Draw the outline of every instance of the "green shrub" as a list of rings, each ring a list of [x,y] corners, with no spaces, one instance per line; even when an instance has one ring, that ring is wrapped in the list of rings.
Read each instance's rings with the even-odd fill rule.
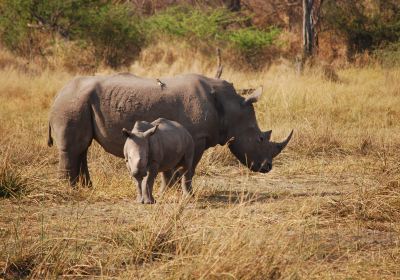
[[[101,59],[105,64],[115,68],[121,65],[128,65],[139,54],[141,47],[145,44],[145,40],[141,32],[138,19],[127,6],[121,5],[114,6],[108,5],[100,8],[90,11],[86,21],[83,22],[79,30],[81,36],[77,37],[81,40],[87,40],[94,48],[96,57]]]
[[[274,43],[279,30],[275,28],[264,30],[248,27],[250,24],[249,17],[220,8],[212,9],[202,9],[189,6],[177,6],[168,8],[146,18],[135,14],[131,5],[114,3],[110,0],[76,0],[72,1],[56,0],[49,1],[25,0],[3,0],[0,4],[0,36],[5,46],[18,54],[31,57],[38,55],[45,56],[52,53],[52,48],[60,38],[74,42],[74,45],[90,51],[95,59],[95,65],[103,63],[114,68],[124,65],[129,65],[136,57],[143,46],[150,42],[162,39],[166,37],[182,39],[194,46],[211,46],[216,45],[237,50],[247,58],[255,54]]]
[[[396,67],[400,66],[400,42],[395,42],[397,43],[391,43],[386,46],[375,50],[373,53],[374,56],[381,65],[385,67]]]
[[[144,29],[149,30],[150,38],[158,38],[161,36],[168,36],[172,37],[183,38],[196,45],[200,42],[229,46],[247,56],[256,54],[264,48],[274,44],[276,38],[280,31],[277,27],[265,30],[257,29],[253,27],[245,27],[248,22],[249,18],[245,16],[233,13],[225,9],[202,10],[184,6],[176,6],[178,7],[169,8],[147,19],[144,24]]]
[[[327,0],[322,7],[322,19],[325,30],[332,30],[345,36],[348,42],[349,52],[350,56],[368,50],[379,48],[384,44],[400,41],[400,5],[397,0],[377,1],[369,1],[369,5],[366,1],[344,0]]]
[[[38,54],[45,55],[44,49],[55,42],[56,35],[67,40],[81,41],[81,46],[93,48],[97,59],[110,66],[114,67],[131,62],[138,54],[141,47],[145,42],[139,28],[138,18],[128,5],[114,4],[109,0],[78,0],[70,1],[58,0],[46,1],[24,0],[3,0],[0,5],[0,33],[5,46],[21,55],[29,56]]]
[[[30,48],[31,38],[29,32],[28,24],[30,23],[31,17],[29,10],[31,2],[30,0],[4,0],[0,2],[0,31],[2,42],[6,47],[20,54],[29,54]]]
[[[266,47],[271,45],[274,43],[277,36],[280,32],[280,30],[276,28],[272,28],[268,30],[260,30],[253,28],[245,28],[233,31],[228,34],[228,40],[233,44],[235,48],[246,54],[255,54],[259,51]]]
[[[148,29],[151,36],[157,37],[157,35],[169,35],[169,36],[193,38],[201,40],[214,40],[221,39],[225,36],[227,26],[233,23],[239,23],[246,19],[221,8],[212,10],[202,10],[186,6],[174,6],[176,7],[169,8],[155,15],[148,18],[145,22],[145,29]]]

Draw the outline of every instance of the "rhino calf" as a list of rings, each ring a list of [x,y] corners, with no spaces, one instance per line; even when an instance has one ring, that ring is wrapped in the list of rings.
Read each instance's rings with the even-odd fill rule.
[[[185,195],[190,194],[192,190],[191,183],[194,171],[192,166],[194,154],[194,142],[189,132],[181,125],[175,121],[159,118],[151,123],[143,121],[137,121],[131,132],[124,128],[122,132],[126,139],[123,151],[126,164],[131,176],[137,180],[138,202],[149,204],[155,203],[152,193],[153,185],[158,172],[168,171],[177,167],[182,168],[182,188]]]

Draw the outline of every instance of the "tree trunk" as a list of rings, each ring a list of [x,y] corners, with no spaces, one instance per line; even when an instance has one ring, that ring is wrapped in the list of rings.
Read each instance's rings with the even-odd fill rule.
[[[303,58],[304,62],[310,57],[313,55],[314,37],[314,25],[312,13],[313,4],[314,0],[303,0]]]
[[[225,5],[227,9],[233,12],[238,11],[240,11],[241,7],[241,1],[239,0],[224,0]]]
[[[300,70],[302,70],[306,61],[310,58],[314,56],[318,50],[318,28],[320,21],[320,17],[321,7],[324,0],[303,0],[303,52],[301,61]]]

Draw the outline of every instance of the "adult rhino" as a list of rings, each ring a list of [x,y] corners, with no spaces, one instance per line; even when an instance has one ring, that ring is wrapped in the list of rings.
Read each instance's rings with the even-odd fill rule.
[[[257,123],[252,103],[256,102],[262,93],[260,88],[247,98],[237,94],[232,84],[220,79],[208,78],[202,75],[190,74],[161,79],[163,86],[155,79],[138,77],[131,74],[119,74],[108,76],[100,76],[78,77],[69,82],[58,94],[51,108],[49,126],[49,146],[53,144],[52,133],[59,151],[59,169],[62,176],[69,179],[72,186],[81,178],[83,184],[91,184],[87,162],[87,151],[94,138],[106,151],[118,157],[124,158],[123,150],[125,139],[120,131],[125,127],[129,129],[138,120],[151,122],[161,117],[178,122],[184,126],[192,136],[195,143],[195,153],[193,163],[193,169],[197,165],[205,150],[218,144],[223,145],[228,143],[229,148],[242,164],[254,171],[265,173],[271,170],[273,158],[279,154],[288,143],[292,135],[293,130],[285,141],[278,143],[270,142],[271,131],[262,132]],[[168,182],[171,177],[171,172],[163,174],[163,181]]]

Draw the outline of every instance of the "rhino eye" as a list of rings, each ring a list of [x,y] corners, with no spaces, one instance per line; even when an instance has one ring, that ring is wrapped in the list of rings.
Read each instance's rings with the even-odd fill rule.
[[[260,142],[260,143],[264,141],[263,135],[262,137],[261,134],[258,138],[258,142]]]
[[[126,163],[127,161],[128,163],[128,159],[127,158],[124,159]]]

